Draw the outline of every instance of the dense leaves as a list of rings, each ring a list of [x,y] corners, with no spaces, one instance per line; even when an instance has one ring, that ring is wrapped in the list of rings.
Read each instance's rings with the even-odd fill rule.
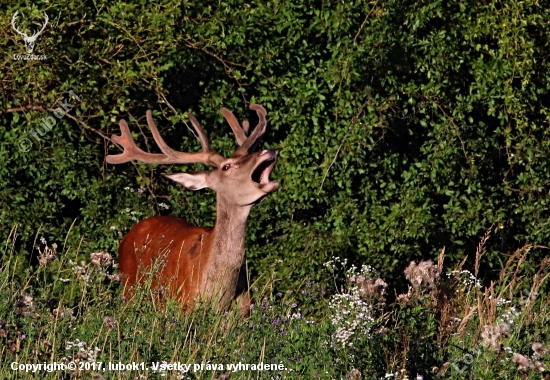
[[[223,106],[233,110],[239,118],[254,117],[247,109],[250,102],[262,103],[268,110],[269,125],[263,146],[284,148],[273,177],[282,180],[282,188],[256,208],[250,219],[247,239],[249,264],[259,273],[274,268],[290,282],[323,276],[321,264],[334,254],[374,265],[389,278],[402,270],[412,258],[433,257],[444,246],[454,263],[473,252],[477,240],[492,225],[497,226],[483,261],[486,268],[498,266],[502,252],[510,252],[525,242],[547,245],[549,233],[548,183],[550,179],[548,113],[550,11],[535,1],[349,1],[343,2],[305,1],[257,3],[165,1],[160,4],[139,0],[124,2],[36,2],[28,6],[22,2],[1,6],[0,52],[1,56],[0,149],[0,232],[5,239],[14,223],[21,224],[22,241],[29,245],[37,231],[60,244],[72,225],[70,244],[114,252],[120,238],[139,218],[160,213],[177,214],[196,224],[214,224],[214,195],[208,191],[192,193],[165,182],[160,172],[192,169],[188,167],[160,168],[135,163],[113,167],[104,162],[106,151],[117,152],[108,136],[119,131],[117,121],[126,117],[140,145],[153,151],[157,149],[145,125],[145,110],[152,109],[162,133],[175,149],[197,151],[199,144],[185,126],[187,111],[195,111],[220,154],[229,154],[236,144],[218,109]],[[13,60],[12,56],[25,53],[24,41],[8,26],[14,11],[20,11],[19,29],[36,30],[46,11],[51,21],[36,43],[35,54],[46,54],[46,61]],[[73,90],[82,100],[38,143],[29,133]],[[19,151],[21,138],[28,138],[34,144],[29,152]],[[171,205],[166,212],[159,204]]]

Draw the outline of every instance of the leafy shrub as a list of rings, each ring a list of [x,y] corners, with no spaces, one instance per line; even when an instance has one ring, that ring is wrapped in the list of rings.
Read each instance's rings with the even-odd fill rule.
[[[190,193],[168,184],[159,174],[170,169],[131,163],[115,167],[104,164],[105,153],[118,151],[108,138],[118,131],[117,120],[127,118],[140,145],[155,150],[149,132],[142,127],[146,108],[152,110],[161,132],[176,150],[195,151],[199,144],[183,125],[189,109],[199,115],[218,151],[227,155],[236,144],[216,108],[226,106],[245,118],[249,101],[264,104],[269,111],[269,125],[264,145],[284,147],[273,177],[283,180],[282,188],[253,211],[247,233],[248,256],[253,273],[268,272],[271,265],[284,274],[281,287],[293,287],[304,275],[315,281],[327,277],[321,265],[334,255],[368,263],[386,276],[386,281],[402,281],[403,264],[426,255],[434,257],[443,246],[454,265],[475,248],[477,237],[491,225],[497,226],[481,267],[484,272],[501,266],[499,252],[512,252],[527,240],[532,244],[545,244],[548,239],[548,195],[544,188],[550,178],[548,132],[548,10],[535,1],[494,3],[392,1],[331,3],[305,1],[280,4],[211,3],[167,1],[157,5],[142,1],[84,4],[68,0],[57,2],[11,3],[3,7],[2,25],[9,25],[14,11],[20,11],[19,29],[32,30],[48,12],[51,21],[37,41],[35,53],[48,56],[43,62],[11,59],[25,50],[20,36],[7,26],[0,33],[1,70],[0,137],[1,236],[5,239],[16,222],[24,242],[38,230],[49,240],[61,241],[70,225],[74,233],[60,247],[81,245],[89,250],[114,252],[121,236],[134,224],[128,209],[139,219],[155,214],[177,214],[196,224],[213,225],[215,200],[209,192]],[[72,90],[81,100],[38,142],[30,135]],[[21,152],[18,145],[24,137],[34,144],[29,152]],[[534,264],[540,257],[527,258]]]

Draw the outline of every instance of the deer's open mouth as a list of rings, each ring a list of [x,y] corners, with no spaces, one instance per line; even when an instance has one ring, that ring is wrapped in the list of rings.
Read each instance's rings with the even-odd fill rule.
[[[252,174],[252,180],[260,185],[270,183],[269,176],[275,164],[276,160],[274,159],[268,159],[261,162],[254,170]]]
[[[276,163],[277,159],[276,153],[271,155],[259,163],[253,171],[251,177],[252,181],[255,182],[260,189],[264,189],[267,185],[271,185],[264,190],[273,191],[278,187],[278,182],[269,180],[269,176],[274,167]]]

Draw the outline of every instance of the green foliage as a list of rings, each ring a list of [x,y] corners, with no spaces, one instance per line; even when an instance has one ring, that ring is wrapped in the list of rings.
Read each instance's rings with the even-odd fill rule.
[[[272,294],[271,288],[282,279],[274,274],[263,289],[253,285],[254,304],[249,319],[240,317],[236,306],[225,312],[217,312],[211,304],[199,304],[192,313],[184,314],[180,304],[168,295],[161,305],[150,285],[156,274],[154,270],[143,285],[137,288],[132,298],[124,301],[109,255],[101,252],[90,253],[76,249],[62,253],[47,242],[40,242],[40,266],[34,267],[14,252],[15,228],[4,249],[4,257],[11,257],[0,266],[0,369],[5,379],[19,378],[66,379],[144,377],[150,379],[211,379],[229,375],[231,379],[372,379],[391,378],[402,380],[414,378],[485,379],[507,378],[514,379],[537,378],[537,369],[548,365],[550,356],[547,346],[549,335],[548,280],[550,264],[548,257],[531,276],[524,257],[533,247],[527,246],[513,255],[499,276],[499,281],[484,289],[470,272],[457,270],[447,274],[433,270],[406,274],[412,284],[407,293],[399,295],[397,302],[386,304],[381,290],[372,293],[375,274],[367,267],[347,272],[347,281],[335,295],[329,295],[319,283],[306,281],[297,288]],[[12,364],[40,364],[53,362],[66,364],[74,362],[80,370],[39,371],[33,375],[13,370]],[[160,370],[162,362],[192,365],[185,372],[182,367]],[[260,364],[277,365],[276,369],[256,371],[249,366]],[[126,371],[116,371],[118,364],[136,363],[137,367]],[[66,256],[78,258],[77,263],[66,260]],[[436,268],[430,261],[426,267]],[[207,363],[217,367],[209,370]]]
[[[510,252],[523,243],[546,244],[549,236],[548,185],[550,179],[548,95],[549,10],[535,1],[478,2],[438,1],[265,2],[261,4],[166,1],[158,4],[143,1],[78,3],[68,0],[55,2],[17,2],[2,6],[0,38],[1,69],[0,146],[0,234],[4,239],[17,222],[27,251],[31,251],[30,238],[36,231],[61,245],[114,252],[122,235],[141,217],[171,212],[201,226],[214,224],[214,197],[210,191],[191,193],[175,187],[159,175],[166,170],[187,170],[191,167],[163,168],[137,164],[110,166],[103,161],[106,153],[119,151],[108,139],[118,132],[117,120],[127,118],[140,147],[156,150],[144,122],[145,109],[151,109],[162,133],[176,150],[197,151],[198,143],[184,126],[187,111],[193,110],[205,126],[216,150],[228,156],[237,145],[217,109],[224,106],[235,111],[238,118],[248,118],[247,103],[258,102],[267,107],[269,123],[263,146],[284,147],[273,177],[282,181],[282,188],[253,210],[247,232],[248,260],[255,275],[273,268],[283,274],[283,286],[296,285],[304,276],[316,281],[324,277],[322,264],[334,254],[370,264],[395,281],[406,263],[415,257],[435,255],[444,245],[453,264],[473,251],[477,237],[491,225],[499,227],[484,257],[483,269],[500,267],[500,252]],[[12,56],[25,53],[23,41],[8,25],[15,10],[20,11],[19,29],[34,30],[47,11],[51,21],[38,39],[34,53],[48,56],[44,61],[13,60]],[[38,142],[30,135],[44,117],[51,116],[59,100],[66,99],[71,90],[82,100]],[[26,137],[34,144],[29,152],[20,152],[18,144]],[[61,241],[71,225],[73,232],[67,242]],[[169,203],[169,211],[158,205]]]
[[[10,367],[12,363],[76,363],[80,371],[39,371],[40,378],[82,378],[95,377],[115,378],[120,372],[115,371],[107,363],[139,363],[139,367],[128,373],[148,378],[193,379],[205,379],[229,373],[232,378],[271,378],[275,376],[297,379],[336,376],[344,368],[334,363],[335,358],[329,344],[332,326],[321,318],[318,308],[324,304],[323,291],[317,284],[308,283],[298,292],[291,291],[274,295],[255,289],[259,301],[251,310],[250,318],[244,319],[239,316],[237,308],[219,314],[210,304],[199,305],[192,314],[183,314],[181,305],[169,297],[165,305],[156,304],[150,282],[138,287],[132,299],[124,301],[116,277],[111,276],[112,260],[98,253],[89,254],[77,251],[64,254],[79,257],[78,264],[68,261],[51,246],[46,250],[41,247],[41,266],[33,268],[26,263],[21,264],[16,257],[0,266],[0,295],[4,301],[0,307],[0,346],[1,370],[5,378],[23,378],[23,371],[15,371]],[[189,371],[155,369],[155,363],[192,364]],[[245,367],[227,367],[241,363],[248,365],[276,365],[277,369],[255,371]],[[224,365],[216,370],[196,369],[193,364]],[[24,278],[16,275],[21,272],[25,273]]]
[[[0,330],[2,374],[19,375],[6,367],[13,360],[30,363],[68,360],[85,352],[104,362],[163,361],[230,363],[283,363],[289,370],[276,373],[289,379],[354,377],[360,371],[363,379],[412,376],[487,379],[536,377],[536,361],[547,363],[549,358],[530,349],[532,342],[548,343],[548,298],[530,296],[548,293],[544,249],[514,250],[525,243],[548,245],[549,235],[549,55],[550,10],[537,1],[321,1],[265,2],[260,4],[168,0],[158,3],[135,0],[121,2],[60,0],[1,4],[0,18],[0,240],[8,242],[0,258]],[[250,117],[249,102],[266,106],[269,123],[263,146],[284,148],[273,175],[283,186],[253,210],[247,229],[247,259],[260,292],[249,320],[238,319],[234,311],[219,316],[206,305],[186,316],[174,301],[163,308],[153,303],[146,285],[131,303],[122,303],[114,267],[90,263],[90,253],[115,252],[123,235],[140,219],[157,214],[179,215],[194,224],[212,226],[215,216],[213,192],[190,193],[169,183],[160,173],[195,169],[190,165],[166,168],[140,164],[106,165],[105,154],[119,152],[109,136],[119,133],[118,120],[126,118],[140,147],[157,152],[145,122],[145,110],[151,109],[163,136],[175,150],[198,151],[199,143],[186,127],[187,112],[195,111],[218,153],[228,156],[237,144],[217,108],[228,107],[240,120]],[[343,270],[332,274],[323,264],[335,255],[372,266],[390,283],[403,282],[401,271],[412,259],[434,257],[445,246],[449,268],[475,252],[479,236],[492,225],[495,231],[475,260],[475,275],[498,281],[483,291],[448,280],[426,291],[411,289],[400,303],[371,306],[357,300]],[[22,39],[9,25],[15,11],[19,11],[18,28],[35,31],[47,13],[51,21],[37,40],[34,53],[48,58],[40,61],[13,59],[26,52]],[[360,317],[347,346],[333,345],[338,328],[346,328]],[[54,113],[64,99],[75,106],[60,119]],[[56,121],[49,133],[39,124],[47,117]],[[210,370],[191,378],[211,378],[223,373]],[[344,326],[333,322],[339,313],[349,316]],[[494,347],[486,334],[500,328]],[[231,378],[253,378],[255,374],[244,370]],[[519,355],[524,357],[528,366],[518,372]],[[56,257],[46,265],[41,264],[48,252]],[[336,287],[324,289],[334,276]],[[68,98],[71,90],[80,100]]]

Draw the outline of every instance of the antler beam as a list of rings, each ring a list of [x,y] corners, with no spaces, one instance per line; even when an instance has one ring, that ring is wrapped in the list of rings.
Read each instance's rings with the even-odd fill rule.
[[[124,153],[117,155],[108,155],[105,160],[111,164],[118,164],[127,162],[135,159],[145,163],[165,164],[176,163],[180,164],[197,163],[201,163],[211,166],[218,167],[224,159],[223,157],[214,152],[211,148],[208,140],[201,126],[192,114],[189,114],[191,122],[199,136],[202,148],[201,152],[194,153],[180,152],[174,150],[167,145],[160,134],[152,118],[151,110],[148,110],[146,115],[148,124],[152,132],[154,138],[159,148],[164,153],[160,154],[144,152],[136,145],[132,137],[126,121],[122,119],[119,124],[121,128],[121,135],[112,137],[113,142],[120,145],[124,148]]]
[[[11,22],[11,24],[15,32],[24,37],[29,37],[26,35],[27,34],[20,31],[19,30],[15,24],[18,17],[18,11],[16,11],[13,16]]]

